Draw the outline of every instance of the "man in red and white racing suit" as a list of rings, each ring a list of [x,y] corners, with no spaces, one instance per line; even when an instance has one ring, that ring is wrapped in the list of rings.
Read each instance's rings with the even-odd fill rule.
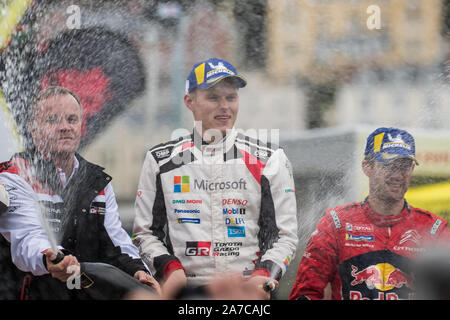
[[[405,299],[412,298],[413,288],[411,259],[422,253],[426,250],[424,246],[429,242],[444,241],[449,235],[446,221],[424,210],[414,208],[405,202],[404,208],[399,215],[391,216],[380,215],[371,210],[367,200],[359,203],[354,203],[328,210],[312,234],[298,270],[297,279],[289,299],[322,299],[324,295],[324,288],[331,282],[332,294],[332,299],[350,299],[354,300],[369,299]]]
[[[350,299],[354,300],[369,299],[410,299],[414,297],[413,275],[414,267],[412,261],[428,249],[441,245],[447,245],[450,233],[446,221],[427,211],[410,206],[404,198],[414,167],[415,157],[414,139],[405,131],[392,128],[379,128],[368,137],[366,148],[366,157],[363,163],[363,171],[369,178],[369,196],[361,203],[354,202],[327,210],[310,237],[298,269],[297,277],[289,299],[323,299],[326,286],[331,283],[331,299]]]
[[[172,298],[177,290],[187,284],[191,287],[206,285],[217,276],[233,273],[250,278],[248,282],[260,287],[263,282],[273,278],[278,281],[286,270],[295,253],[297,245],[297,212],[293,178],[290,163],[282,149],[241,134],[233,126],[238,107],[238,89],[246,84],[236,73],[235,68],[226,61],[213,58],[195,65],[188,80],[185,104],[193,111],[196,124],[192,134],[154,147],[147,153],[141,174],[136,201],[136,215],[134,227],[134,243],[139,247],[142,258],[152,269],[160,280],[164,282],[162,288],[165,296]],[[207,131],[215,130],[221,137],[207,142]]]

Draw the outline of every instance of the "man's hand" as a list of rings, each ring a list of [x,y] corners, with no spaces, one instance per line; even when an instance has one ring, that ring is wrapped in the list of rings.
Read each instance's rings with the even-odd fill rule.
[[[69,266],[75,265],[78,268],[80,268],[80,265],[76,257],[69,255],[64,256],[63,260],[56,264],[51,263],[57,256],[55,252],[51,249],[47,249],[45,252],[46,261],[47,265],[47,269],[52,276],[52,277],[57,279],[65,283],[71,275],[76,272],[76,268],[71,267],[70,273],[68,270]]]
[[[271,280],[270,278],[261,276],[255,276],[249,279],[243,279],[241,275],[235,275],[231,274],[214,278],[207,286],[207,291],[210,298],[216,300],[261,300],[270,299],[270,294],[262,289],[262,285],[267,281]],[[278,281],[274,281],[278,286]]]
[[[259,293],[261,295],[262,299],[270,300],[270,292],[266,292],[263,288],[264,284],[269,281],[273,281],[276,289],[279,285],[278,281],[275,280],[265,276],[263,276],[257,275],[259,276],[254,276],[247,280],[252,286],[254,286]]]
[[[180,291],[181,289],[185,287],[187,283],[187,279],[185,273],[183,269],[177,269],[170,274],[165,281],[162,286],[162,295],[163,299],[175,299],[175,298]]]
[[[161,296],[162,294],[161,288],[159,284],[154,277],[153,277],[144,271],[140,270],[141,271],[137,271],[134,275],[134,279],[135,278],[140,282],[145,284],[153,288],[156,292],[158,296]]]

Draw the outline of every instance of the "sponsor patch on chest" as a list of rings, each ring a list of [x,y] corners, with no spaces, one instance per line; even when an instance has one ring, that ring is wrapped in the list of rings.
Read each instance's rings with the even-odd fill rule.
[[[367,224],[363,224],[359,223],[357,224],[353,223],[349,223],[347,222],[345,227],[346,229],[346,231],[362,233],[372,233],[374,232],[374,228],[373,225]]]
[[[345,240],[350,241],[358,241],[358,242],[362,241],[369,242],[373,242],[375,237],[373,236],[375,235],[367,235],[359,234],[357,235],[349,233],[346,233],[345,238]]]
[[[92,202],[90,206],[90,208],[89,213],[92,214],[104,215],[106,211],[106,207],[105,202]]]

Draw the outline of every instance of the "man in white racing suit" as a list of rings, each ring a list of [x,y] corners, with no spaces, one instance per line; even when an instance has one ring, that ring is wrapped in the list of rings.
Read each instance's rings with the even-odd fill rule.
[[[297,210],[291,165],[283,150],[273,144],[265,143],[242,134],[234,126],[239,106],[238,88],[246,86],[246,81],[238,75],[234,67],[224,60],[212,58],[196,64],[188,77],[186,85],[185,105],[193,112],[195,126],[192,134],[151,148],[146,155],[141,174],[135,206],[136,212],[133,240],[140,250],[141,257],[152,268],[156,278],[163,282],[162,291],[166,297],[173,298],[183,286],[204,286],[217,275],[238,274],[259,288],[271,278],[278,282],[294,257],[297,245]],[[260,289],[262,298],[269,298],[268,294]]]
[[[58,87],[50,87],[40,92],[30,107],[32,120],[29,124],[33,148],[14,155],[11,160],[0,164],[0,181],[9,193],[10,201],[7,211],[0,216],[0,249],[2,253],[9,252],[8,259],[4,256],[1,262],[1,269],[10,273],[9,285],[2,286],[0,293],[1,299],[90,299],[90,295],[82,290],[70,290],[66,282],[74,271],[73,266],[79,266],[79,262],[101,262],[113,265],[144,283],[152,286],[159,290],[159,285],[149,273],[141,259],[139,253],[121,224],[110,176],[103,172],[103,168],[84,160],[76,151],[79,145],[81,134],[82,108],[77,96],[66,88]],[[55,245],[66,254],[60,263],[56,263]],[[120,298],[111,293],[108,297]]]

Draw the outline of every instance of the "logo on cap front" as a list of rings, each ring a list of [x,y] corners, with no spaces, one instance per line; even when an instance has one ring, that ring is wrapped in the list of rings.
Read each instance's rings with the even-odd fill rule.
[[[220,76],[212,79],[208,79],[210,78],[215,76],[216,75],[225,73],[226,74],[231,75],[235,75],[235,73],[224,66],[223,62],[220,61],[215,65],[209,61],[208,64],[211,69],[211,70],[207,72],[206,77],[208,80],[206,81],[209,83],[217,80]]]
[[[215,58],[212,58],[205,61],[199,63],[195,65],[193,69],[188,76],[185,90],[187,94],[198,87],[201,88],[206,88],[218,82],[227,77],[235,77],[240,78],[236,85],[239,87],[244,87],[246,83],[245,79],[238,75],[234,67],[227,61]]]
[[[394,128],[378,128],[368,137],[365,152],[365,154],[373,154],[377,160],[383,162],[393,160],[400,157],[408,157],[414,160],[418,164],[417,160],[414,157],[415,153],[414,138],[406,131]]]
[[[400,133],[398,134],[394,137],[392,137],[390,133],[387,134],[389,141],[390,142],[385,142],[383,146],[382,145],[382,149],[399,147],[402,148],[409,150],[412,150],[411,145],[407,144],[403,139]]]

